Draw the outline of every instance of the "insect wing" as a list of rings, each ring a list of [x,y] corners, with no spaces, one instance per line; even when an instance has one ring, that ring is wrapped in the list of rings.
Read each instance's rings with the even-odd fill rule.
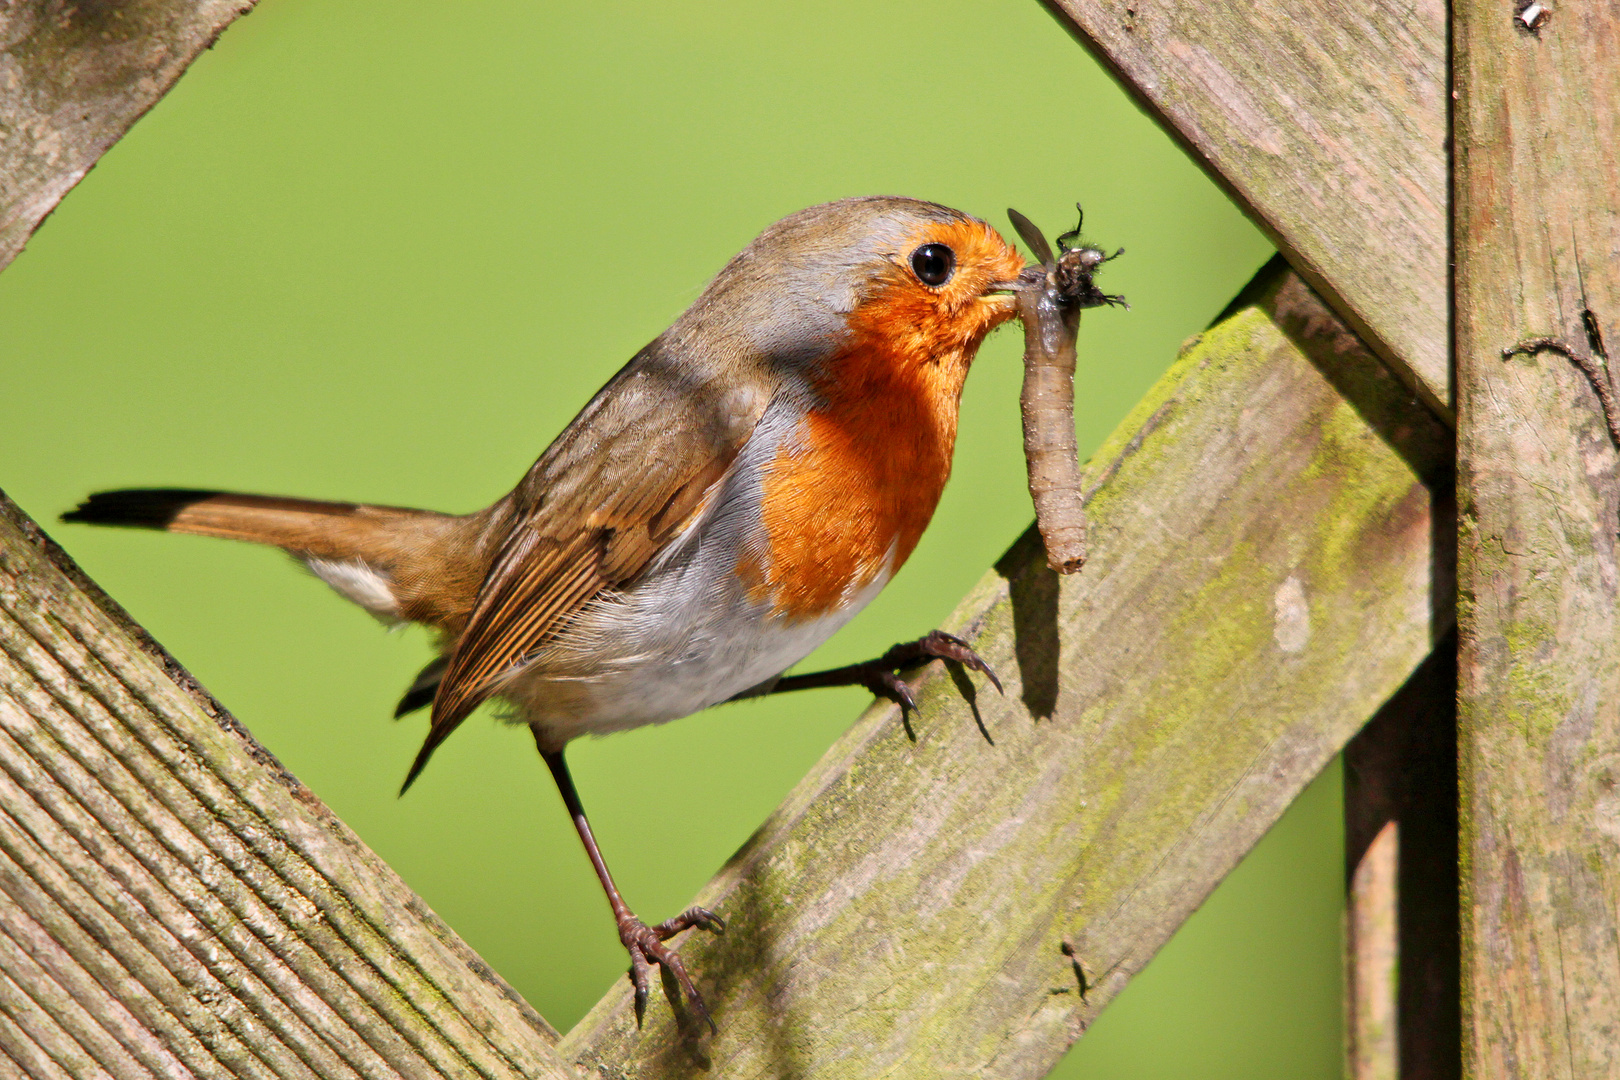
[[[1037,227],[1026,217],[1010,207],[1007,212],[1016,232],[1030,250],[1038,262],[1049,268],[1054,264],[1055,258],[1050,245]]]

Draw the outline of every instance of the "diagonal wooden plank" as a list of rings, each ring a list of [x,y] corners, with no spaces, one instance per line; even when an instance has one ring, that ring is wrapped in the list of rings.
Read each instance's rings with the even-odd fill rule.
[[[1042,0],[1248,211],[1295,267],[1443,418],[1450,416],[1446,11],[1440,0],[1417,0],[1363,5],[1314,0],[1291,4],[1156,2],[1145,0]]]
[[[51,3],[44,0],[24,0],[0,6],[0,270],[11,262],[54,207],[122,135],[167,92],[191,63],[235,19],[251,10],[255,0],[128,0],[118,3]]]
[[[475,956],[401,881],[113,604],[13,504],[0,499],[0,1056],[87,1076],[95,1062],[116,1076],[329,1077],[459,1076],[500,1078],[572,1076],[552,1048],[557,1034]]]
[[[1007,681],[1008,696],[936,669],[924,682],[913,742],[891,706],[873,707],[698,897],[732,923],[725,938],[683,940],[721,1025],[718,1040],[685,1043],[662,1002],[637,1032],[627,991],[617,987],[559,1045],[566,1056],[607,1076],[890,1077],[1040,1077],[1375,710],[1401,685],[1450,625],[1450,435],[1295,277],[1273,265],[1243,308],[1194,342],[1095,459],[1101,480],[1090,500],[1094,556],[1082,574],[1058,580],[1028,533],[958,610],[958,624]]]

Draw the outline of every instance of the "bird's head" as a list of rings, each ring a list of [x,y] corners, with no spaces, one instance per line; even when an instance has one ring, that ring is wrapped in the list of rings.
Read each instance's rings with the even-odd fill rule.
[[[902,197],[863,197],[809,207],[773,224],[732,260],[671,331],[678,337],[725,341],[727,345],[790,367],[812,368],[864,341],[880,342],[896,363],[930,364],[948,362],[965,368],[987,333],[1017,313],[1009,289],[1025,263],[1018,253],[986,222],[938,204]]]

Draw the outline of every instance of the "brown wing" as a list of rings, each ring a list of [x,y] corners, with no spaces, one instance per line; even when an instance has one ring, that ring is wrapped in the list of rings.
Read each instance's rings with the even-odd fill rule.
[[[656,342],[615,377],[565,430],[496,512],[505,534],[466,627],[454,647],[434,701],[430,731],[401,791],[412,783],[438,745],[499,686],[502,677],[562,628],[574,613],[600,592],[629,584],[702,505],[704,496],[724,477],[762,414],[769,392],[743,393],[725,386],[724,371],[706,379],[671,361]]]

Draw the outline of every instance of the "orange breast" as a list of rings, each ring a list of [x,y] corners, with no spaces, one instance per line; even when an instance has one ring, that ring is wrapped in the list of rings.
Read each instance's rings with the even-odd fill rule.
[[[874,370],[867,399],[847,395],[806,416],[803,442],[779,456],[768,469],[764,485],[763,522],[768,540],[768,558],[756,572],[755,595],[767,594],[789,619],[816,618],[838,607],[884,572],[896,570],[911,553],[932,515],[949,474],[957,414],[955,395],[931,393],[928,387],[882,377]],[[861,357],[850,357],[850,366],[880,368]]]
[[[789,619],[814,619],[840,608],[885,572],[896,572],[911,554],[936,507],[951,468],[961,391],[972,359],[987,332],[1013,315],[1012,305],[987,303],[980,298],[987,282],[1015,276],[1023,260],[981,221],[932,225],[909,243],[948,242],[964,268],[950,290],[927,290],[899,264],[886,269],[848,319],[846,344],[826,364],[816,382],[820,402],[805,418],[800,439],[787,446],[765,470],[762,517],[769,548],[763,560],[746,556],[738,568],[755,600],[769,599]]]
[[[925,365],[901,364],[882,341],[866,340],[838,357],[823,388],[824,404],[806,416],[800,442],[785,449],[766,470],[762,511],[769,552],[755,584],[755,595],[767,594],[789,619],[816,618],[840,606],[885,571],[895,572],[912,552],[935,509],[950,472],[960,393],[968,358],[959,354]]]

